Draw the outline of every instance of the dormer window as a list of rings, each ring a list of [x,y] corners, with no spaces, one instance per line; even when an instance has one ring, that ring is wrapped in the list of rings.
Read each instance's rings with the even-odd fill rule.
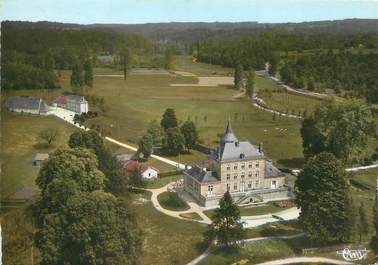
[[[245,158],[245,154],[241,153],[240,155],[240,159],[244,159]]]

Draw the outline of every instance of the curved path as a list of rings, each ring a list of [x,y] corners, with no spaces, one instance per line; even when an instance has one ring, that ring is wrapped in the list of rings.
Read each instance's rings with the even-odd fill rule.
[[[346,261],[333,259],[321,257],[292,257],[290,258],[282,259],[261,263],[255,265],[277,265],[292,264],[301,263],[299,264],[306,263],[316,263],[333,264],[340,265],[355,264]]]
[[[151,198],[152,203],[155,209],[163,213],[172,217],[181,219],[186,220],[194,221],[206,224],[211,224],[212,220],[203,213],[203,208],[198,205],[197,203],[188,201],[187,202],[190,208],[188,210],[182,211],[174,211],[168,210],[162,207],[157,199],[158,195],[164,192],[168,191],[168,187],[173,184],[171,182],[163,187],[158,189],[146,189],[146,190],[151,192],[152,193]],[[197,220],[185,218],[180,215],[187,213],[195,213],[199,215],[202,219],[203,220]]]

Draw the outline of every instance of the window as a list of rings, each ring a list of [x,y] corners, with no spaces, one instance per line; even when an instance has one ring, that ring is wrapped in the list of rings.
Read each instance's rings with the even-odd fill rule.
[[[234,183],[234,190],[237,190],[237,183]]]
[[[251,189],[252,187],[252,183],[250,181],[248,184],[248,188]]]
[[[230,170],[230,165],[227,165],[227,170]]]
[[[259,172],[256,172],[255,175],[255,177],[258,177],[259,176]]]
[[[237,179],[237,175],[234,175],[234,179]]]
[[[258,162],[257,160],[255,165],[257,169],[259,166],[259,161]]]
[[[208,195],[212,195],[213,191],[213,185],[209,185],[208,188]]]
[[[244,179],[245,175],[244,177],[244,173],[242,173],[241,178]]]
[[[249,178],[253,177],[252,176],[252,172],[249,172],[248,175]]]
[[[227,184],[227,191],[231,190],[230,189],[230,184]]]
[[[241,166],[241,169],[245,169],[245,165],[244,162]]]
[[[255,188],[258,188],[259,186],[259,180],[256,180],[255,183]]]
[[[252,168],[252,164],[251,162],[248,166],[248,168]]]
[[[237,170],[238,168],[238,166],[236,165],[234,165],[234,170]]]
[[[227,180],[230,180],[230,174],[227,174]]]

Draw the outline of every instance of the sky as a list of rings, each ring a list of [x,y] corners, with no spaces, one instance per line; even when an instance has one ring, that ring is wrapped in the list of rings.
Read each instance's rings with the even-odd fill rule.
[[[0,20],[47,21],[65,22],[85,24],[100,23],[118,23],[127,24],[161,22],[212,22],[216,21],[225,22],[254,21],[269,23],[314,21],[325,20],[333,20],[349,18],[378,18],[378,0],[0,0]]]

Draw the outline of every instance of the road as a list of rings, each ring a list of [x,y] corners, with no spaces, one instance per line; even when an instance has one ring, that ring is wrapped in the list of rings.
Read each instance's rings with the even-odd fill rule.
[[[349,262],[340,260],[332,259],[321,257],[290,257],[292,258],[280,259],[276,260],[257,264],[255,265],[275,265],[294,264],[299,263],[301,264],[316,263],[333,264],[340,265],[344,265],[355,264]]]

